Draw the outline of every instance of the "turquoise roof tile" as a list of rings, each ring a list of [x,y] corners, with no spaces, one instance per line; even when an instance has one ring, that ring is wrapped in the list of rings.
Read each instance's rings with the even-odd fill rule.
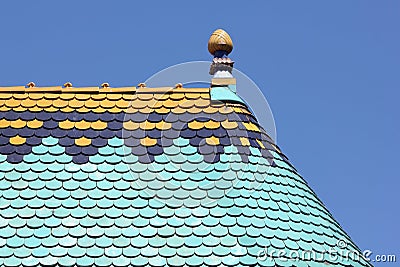
[[[68,105],[77,101],[88,101],[88,109],[92,110],[89,98],[101,98],[116,108],[111,111],[77,111],[75,106],[66,112],[57,107],[39,112],[14,112],[15,119],[25,120],[27,115],[37,117],[44,123],[39,128],[40,137],[26,135],[26,153],[9,143],[4,151],[17,151],[11,155],[0,153],[0,266],[35,266],[39,265],[82,266],[163,266],[170,264],[177,266],[260,266],[291,265],[281,260],[268,258],[257,262],[258,253],[266,248],[273,248],[298,251],[313,250],[321,254],[324,260],[331,265],[342,264],[331,260],[321,253],[334,246],[340,237],[347,241],[351,249],[358,250],[307,184],[280,151],[271,145],[269,138],[245,105],[228,102],[224,103],[225,109],[221,110],[211,102],[209,89],[190,89],[201,90],[197,93],[168,93],[160,100],[161,94],[155,93],[74,94]],[[134,108],[150,101],[161,101],[170,111],[166,114],[158,114],[156,109],[149,114],[144,107],[130,114],[127,110],[116,110],[130,96]],[[351,266],[370,266],[367,261],[350,262]],[[65,96],[58,92],[53,95],[52,105]],[[319,266],[321,262],[308,262],[297,266]],[[0,134],[8,134],[9,128],[0,128]],[[250,145],[246,145],[240,137],[248,138]],[[259,130],[247,130],[246,123]],[[233,130],[223,128],[229,121]],[[179,105],[178,113],[169,105]],[[265,148],[260,146],[256,139],[264,144]],[[75,128],[63,129],[71,126],[71,120]]]

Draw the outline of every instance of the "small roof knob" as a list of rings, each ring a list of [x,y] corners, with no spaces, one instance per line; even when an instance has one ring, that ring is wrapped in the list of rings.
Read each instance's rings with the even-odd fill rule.
[[[29,88],[34,88],[36,86],[34,82],[29,82],[26,86]]]
[[[70,82],[66,82],[63,86],[66,88],[68,88],[72,87],[72,83]]]
[[[108,88],[110,86],[109,83],[106,82],[101,84],[101,88]]]
[[[220,58],[229,54],[233,49],[233,43],[231,38],[227,32],[221,29],[218,29],[212,33],[208,42],[208,49],[211,54],[215,57],[219,57]]]

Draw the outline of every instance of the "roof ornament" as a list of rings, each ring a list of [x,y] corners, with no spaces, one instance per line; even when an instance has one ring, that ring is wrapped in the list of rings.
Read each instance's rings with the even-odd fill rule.
[[[176,83],[174,87],[175,89],[178,88],[182,88],[183,86],[183,84],[182,83],[178,83],[177,84]]]
[[[233,49],[233,43],[231,38],[228,33],[221,29],[218,29],[212,33],[208,42],[208,49],[209,51],[214,57],[221,58],[228,55]]]
[[[26,85],[28,88],[32,88],[36,86],[34,82],[30,81],[32,82],[30,82]]]
[[[233,43],[231,38],[228,33],[221,29],[218,29],[212,33],[208,42],[208,51],[214,56],[213,61],[210,67],[210,75],[214,75],[214,78],[232,78],[232,72],[234,61],[227,57],[231,53],[233,49]]]
[[[146,84],[144,83],[139,83],[137,86],[137,88],[145,88],[146,86]]]
[[[241,99],[236,93],[236,80],[232,74],[234,61],[227,57],[233,49],[233,43],[231,38],[228,33],[221,29],[218,29],[212,33],[208,42],[208,49],[210,53],[214,56],[213,60],[211,64],[209,74],[213,76],[211,83],[211,100],[226,101],[232,101],[244,103]]]
[[[109,83],[106,82],[101,84],[101,88],[108,88],[110,86]]]
[[[72,87],[72,83],[70,82],[66,82],[63,86],[66,88],[68,88]]]

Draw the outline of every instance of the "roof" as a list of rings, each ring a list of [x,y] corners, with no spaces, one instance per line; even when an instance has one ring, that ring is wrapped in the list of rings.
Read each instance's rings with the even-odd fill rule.
[[[346,251],[360,251],[260,125],[245,105],[235,101],[214,101],[210,99],[210,88],[65,88],[59,87],[43,88],[7,87],[0,90],[0,266],[36,265],[85,266],[163,266],[167,264],[173,266],[286,266],[290,263],[278,258],[257,259],[260,251],[273,249],[298,252],[313,251],[317,254],[316,260],[297,262],[298,266],[313,266],[329,264],[343,266],[370,266],[364,259],[349,260],[333,259],[326,253],[330,249],[338,250],[337,244],[339,240],[346,243]]]

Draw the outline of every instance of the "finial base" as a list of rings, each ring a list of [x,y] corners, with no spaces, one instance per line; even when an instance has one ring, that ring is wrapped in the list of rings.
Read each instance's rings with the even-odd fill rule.
[[[233,61],[229,58],[214,58],[213,61],[210,66],[210,70],[209,74],[214,76],[216,79],[218,75],[220,77],[222,76],[223,78],[232,77],[232,73],[234,61]]]

